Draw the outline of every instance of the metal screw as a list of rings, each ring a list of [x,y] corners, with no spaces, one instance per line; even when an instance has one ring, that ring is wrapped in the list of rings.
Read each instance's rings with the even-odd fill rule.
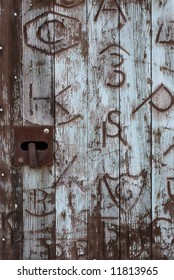
[[[4,177],[6,175],[3,173],[1,173],[1,176]]]
[[[115,39],[115,36],[113,36],[113,39]]]
[[[0,112],[3,112],[3,108],[0,108]]]
[[[18,13],[14,12],[14,16],[17,16],[17,14]]]
[[[31,1],[29,5],[30,5],[31,8],[33,5]]]
[[[0,46],[0,50],[4,49],[2,48],[4,47]]]
[[[3,236],[2,241],[5,242],[6,238],[4,237]]]
[[[19,205],[15,204],[15,210],[19,207],[17,206]]]
[[[45,134],[49,134],[50,130],[47,128],[45,128],[44,131]]]
[[[14,76],[14,79],[17,79],[17,76]]]
[[[18,162],[22,164],[24,161],[24,160],[21,156],[18,160]]]

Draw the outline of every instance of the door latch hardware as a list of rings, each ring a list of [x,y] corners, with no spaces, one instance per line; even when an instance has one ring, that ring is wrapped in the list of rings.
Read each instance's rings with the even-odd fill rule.
[[[53,164],[53,126],[15,126],[14,129],[14,165],[16,166],[29,165],[31,169],[32,168],[36,168],[42,166],[49,166]]]

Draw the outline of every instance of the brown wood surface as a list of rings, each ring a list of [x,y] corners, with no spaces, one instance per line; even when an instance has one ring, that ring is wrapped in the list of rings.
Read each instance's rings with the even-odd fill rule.
[[[173,215],[174,204],[173,191],[174,180],[173,165],[173,75],[174,71],[173,62],[174,28],[173,17],[174,5],[172,1],[144,0],[140,1],[130,0],[50,0],[0,0],[0,259],[174,259],[173,236],[174,232]],[[17,158],[18,166],[14,165],[14,126],[44,127],[49,134],[48,127],[54,126],[54,136],[52,140],[54,152],[53,165],[33,168],[27,164],[23,164],[21,158]]]
[[[0,182],[0,259],[17,259],[21,257],[22,249],[22,191],[21,193],[22,188],[18,175],[18,170],[14,170],[13,165],[12,152],[13,154],[13,141],[12,128],[14,117],[13,103],[16,97],[15,90],[20,94],[19,80],[15,79],[18,75],[20,67],[20,34],[21,26],[19,23],[20,8],[19,1],[1,1],[0,10],[0,44],[1,48],[0,53],[0,106],[1,110],[0,117],[0,175],[1,173]]]

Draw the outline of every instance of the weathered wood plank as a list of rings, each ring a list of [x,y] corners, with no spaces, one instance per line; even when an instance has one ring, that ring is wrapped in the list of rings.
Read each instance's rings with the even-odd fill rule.
[[[87,44],[86,21],[86,4],[82,0],[78,5],[71,8],[67,7],[66,1],[56,1],[55,10],[55,19],[59,22],[60,28],[57,36],[61,36],[63,44],[55,55],[55,94],[56,98],[55,109],[56,115],[55,119],[57,148],[55,153],[56,163],[56,181],[55,185],[56,191],[56,237],[57,259],[87,259],[87,224],[88,194],[89,188],[87,182],[87,125],[87,70],[88,53]]]
[[[174,1],[163,1],[159,2],[154,0],[152,8],[152,24],[153,30],[152,35],[152,80],[153,82],[151,100],[152,112],[152,150],[153,158],[152,173],[153,191],[152,204],[153,214],[152,230],[153,242],[152,255],[154,259],[174,259],[174,251],[173,240],[174,230],[173,211],[174,207],[173,200],[173,179],[174,175],[173,166],[173,103],[174,74],[173,69],[174,61],[173,56],[174,52],[173,50],[174,42],[173,21]]]
[[[121,2],[121,8],[126,14],[127,21],[124,26],[120,31],[120,55],[124,60],[119,69],[121,78],[121,72],[125,77],[124,84],[119,88],[120,96],[120,138],[120,166],[120,176],[119,180],[120,202],[120,232],[121,238],[120,243],[121,249],[121,259],[147,259],[151,258],[151,231],[149,230],[151,223],[151,110],[149,106],[145,105],[139,108],[139,106],[151,92],[151,1],[131,2],[126,0]],[[124,51],[124,57],[122,49],[126,49],[127,55]],[[126,146],[122,139],[125,139]]]
[[[103,0],[88,1],[40,0],[1,0],[0,5],[0,259],[170,259],[174,259],[173,237],[174,233],[173,215],[174,211],[173,186],[174,177],[173,162],[173,72],[173,48],[174,44],[173,23],[174,3],[170,0],[153,1]],[[55,127],[54,148],[54,166],[33,169],[27,166],[14,167],[12,158],[13,142],[12,125],[45,126],[51,125]]]
[[[54,47],[52,41],[54,38],[54,26],[52,26],[54,18],[53,9],[53,1],[32,1],[22,1],[22,24],[23,30],[22,34],[23,38],[22,80],[23,94],[23,98],[21,101],[23,107],[22,122],[25,125],[54,125]],[[50,167],[44,167],[33,169],[27,166],[22,167],[23,175],[23,227],[24,231],[23,252],[23,259],[47,259],[51,258],[55,259],[55,248],[51,245],[55,243],[55,190],[52,186],[54,182],[55,175],[54,166]]]
[[[88,24],[89,47],[88,54],[88,100],[87,104],[88,128],[88,183],[91,188],[90,216],[88,222],[88,243],[91,244],[91,250],[88,259],[119,259],[119,196],[115,192],[115,187],[118,183],[119,168],[119,93],[120,79],[114,76],[113,71],[114,64],[113,61],[113,52],[115,52],[115,48],[119,48],[119,34],[120,24],[119,5],[114,1],[88,1],[88,10],[87,8]],[[126,20],[123,15],[123,22]]]
[[[0,259],[19,259],[21,256],[21,240],[22,242],[21,226],[22,220],[20,214],[21,209],[18,204],[21,200],[21,192],[16,187],[14,179],[12,177],[12,154],[11,152],[13,148],[12,143],[13,108],[13,98],[15,79],[14,74],[20,67],[19,56],[20,46],[19,48],[20,28],[18,30],[19,24],[17,14],[20,9],[19,1],[1,1],[0,4]],[[17,50],[15,56],[13,50],[15,47]]]

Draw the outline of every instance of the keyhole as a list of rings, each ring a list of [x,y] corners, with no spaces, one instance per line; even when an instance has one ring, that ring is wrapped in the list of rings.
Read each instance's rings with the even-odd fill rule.
[[[23,142],[21,145],[21,149],[24,151],[28,151],[29,149],[28,147],[30,143],[34,143],[36,146],[36,150],[43,150],[41,151],[49,149],[48,148],[48,144],[46,142],[40,141],[25,141],[27,142]]]

